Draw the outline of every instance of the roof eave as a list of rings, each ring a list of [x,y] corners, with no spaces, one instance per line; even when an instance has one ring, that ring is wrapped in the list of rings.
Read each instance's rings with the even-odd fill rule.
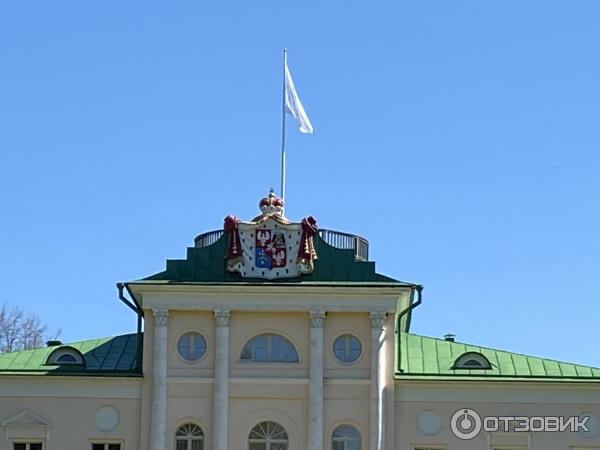
[[[549,376],[542,377],[538,376],[528,376],[520,375],[516,376],[498,375],[456,375],[420,374],[400,373],[396,372],[393,377],[397,381],[433,381],[437,382],[441,381],[462,382],[523,382],[566,383],[590,383],[595,384],[600,383],[600,377],[587,377],[583,376],[579,377]]]

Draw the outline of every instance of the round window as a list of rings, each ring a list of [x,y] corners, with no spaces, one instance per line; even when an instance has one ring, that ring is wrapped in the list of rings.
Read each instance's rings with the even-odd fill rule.
[[[205,354],[207,345],[204,337],[198,333],[194,332],[189,332],[181,336],[177,344],[177,349],[180,356],[187,361],[195,361],[200,359]]]
[[[356,361],[361,354],[362,348],[360,340],[356,337],[349,334],[345,334],[336,338],[333,345],[334,354],[337,360],[344,363],[348,363]]]

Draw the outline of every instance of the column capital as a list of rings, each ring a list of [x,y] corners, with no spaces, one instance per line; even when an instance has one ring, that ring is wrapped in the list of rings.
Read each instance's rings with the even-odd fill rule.
[[[310,328],[322,328],[324,324],[324,320],[326,315],[325,311],[316,310],[313,310],[309,311],[309,322]]]
[[[155,326],[166,326],[169,314],[169,310],[167,309],[152,309],[153,313],[154,321]]]
[[[228,327],[230,323],[230,310],[226,309],[221,309],[217,310],[214,310],[214,316],[216,320],[216,326],[219,327]]]
[[[385,323],[386,317],[386,313],[384,312],[377,311],[373,311],[371,312],[370,313],[371,323],[371,327],[374,329],[382,329]]]

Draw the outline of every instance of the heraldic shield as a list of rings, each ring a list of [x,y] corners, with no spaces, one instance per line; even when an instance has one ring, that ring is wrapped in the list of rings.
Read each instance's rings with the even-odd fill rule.
[[[224,230],[228,237],[227,253],[225,257],[228,271],[237,272],[244,278],[263,278],[271,280],[281,278],[294,278],[310,273],[314,270],[314,261],[317,257],[313,243],[313,236],[317,232],[316,221],[311,217],[306,218],[300,223],[292,223],[281,215],[283,208],[283,202],[272,193],[266,198],[260,201],[262,214],[249,222],[243,222],[233,216],[229,216],[225,219]]]

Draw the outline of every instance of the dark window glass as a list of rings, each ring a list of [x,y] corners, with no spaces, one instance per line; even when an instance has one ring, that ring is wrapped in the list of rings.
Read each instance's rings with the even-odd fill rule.
[[[203,450],[204,446],[204,434],[202,430],[198,425],[192,423],[188,423],[179,427],[176,432],[176,450]]]
[[[483,355],[479,353],[473,352],[468,352],[463,354],[458,358],[456,360],[453,369],[460,369],[483,370],[487,370],[492,368],[492,367],[488,359]]]
[[[333,347],[335,357],[341,362],[348,363],[356,361],[359,357],[362,351],[362,347],[359,339],[353,335],[347,334],[339,337],[335,339]]]
[[[76,363],[78,362],[77,358],[70,354],[64,354],[60,356],[59,356],[56,361],[60,363]]]
[[[260,336],[255,338],[253,344],[253,352],[254,354],[253,361],[264,362],[268,361],[268,336]]]
[[[250,450],[288,450],[288,437],[286,431],[281,426],[274,422],[261,422],[252,429],[249,435],[248,441]]]
[[[42,450],[42,443],[13,443],[13,450]]]
[[[474,367],[483,367],[483,365],[481,362],[474,359],[470,359],[463,362],[463,366]]]
[[[292,363],[297,363],[299,360],[297,352],[292,343],[284,337],[276,334],[263,334],[251,339],[243,348],[240,359],[241,361],[256,362],[269,362]]]
[[[341,425],[336,428],[333,433],[332,438],[332,446],[334,450],[361,450],[361,439],[359,431],[354,427],[350,425]]]
[[[201,358],[205,354],[207,345],[204,337],[198,333],[194,332],[188,332],[179,339],[177,346],[178,352],[181,357],[189,361],[195,361]]]
[[[109,444],[101,443],[93,443],[92,446],[92,450],[121,450],[121,444],[119,443],[113,443]]]

